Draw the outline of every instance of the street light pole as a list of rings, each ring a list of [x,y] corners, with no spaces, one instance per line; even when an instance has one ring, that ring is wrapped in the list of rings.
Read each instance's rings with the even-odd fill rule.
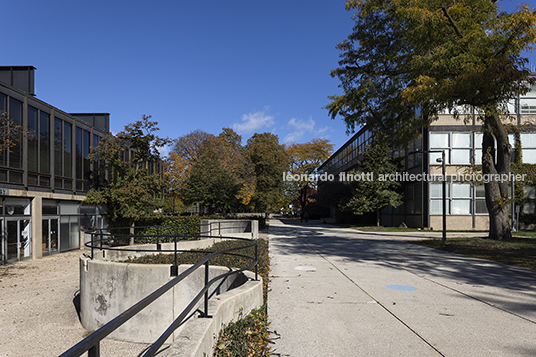
[[[436,162],[442,162],[442,243],[445,244],[446,242],[446,219],[447,199],[446,190],[447,192],[446,171],[446,157],[445,150],[426,150],[421,153],[441,153],[441,158],[436,158]],[[429,166],[429,160],[428,163]],[[420,151],[415,151],[418,152]]]
[[[442,227],[442,244],[446,244],[446,209],[447,205],[446,194],[446,167],[445,150],[442,150],[442,155],[441,159],[442,163],[442,191],[443,201],[442,203],[443,207],[442,211],[443,215],[442,220],[443,220]]]

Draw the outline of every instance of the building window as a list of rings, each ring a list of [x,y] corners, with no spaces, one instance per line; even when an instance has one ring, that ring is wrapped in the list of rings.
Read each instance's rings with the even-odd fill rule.
[[[83,141],[84,141],[82,154],[83,158],[84,180],[90,180],[90,159],[88,158],[90,149],[90,133],[84,129],[83,134]]]
[[[521,114],[536,114],[536,98],[521,98],[520,101],[520,110]]]
[[[13,138],[14,140],[14,145],[9,151],[9,167],[16,169],[22,169],[22,133],[19,133],[17,137]],[[22,102],[19,101],[13,98],[9,98],[9,118],[14,122],[22,126]],[[17,182],[11,180],[11,174],[10,176],[10,182],[19,183],[23,183],[16,180]]]
[[[483,133],[477,131],[474,135],[475,150],[474,159],[475,164],[479,164],[478,165],[482,164],[482,151]],[[513,133],[509,134],[508,135],[509,142],[511,145],[513,149],[515,146],[515,136]],[[513,161],[513,157],[512,155],[512,159]]]
[[[411,184],[406,186],[405,191],[405,195],[406,213],[409,214],[414,214],[415,212],[415,208],[414,185],[411,185]]]
[[[474,144],[475,142],[475,147],[474,160],[475,164],[482,164],[482,148],[483,134],[478,132],[473,135],[475,135]]]
[[[421,181],[420,183],[416,183],[414,186],[414,191],[415,204],[414,206],[416,215],[417,214],[421,214],[422,212],[422,206],[423,202],[422,197],[423,184]]]
[[[397,156],[402,156],[406,155],[405,158],[406,169],[411,169],[415,167],[420,167],[422,164],[422,138],[419,137],[412,141],[412,143],[408,146],[406,150],[402,150],[396,153]],[[395,154],[393,152],[393,157]]]
[[[50,174],[50,119],[50,115],[42,111],[40,113],[39,138],[39,156],[40,172],[46,174]]]
[[[416,183],[414,184],[410,184],[406,186],[405,191],[405,196],[406,214],[422,214],[422,183]]]
[[[0,114],[5,113],[7,114],[7,103],[8,97],[0,92]],[[0,165],[3,166],[7,166],[7,163],[6,150],[2,150],[0,153]],[[0,173],[0,180],[3,181],[7,181],[7,172],[5,172],[5,178]],[[0,144],[3,144],[3,138],[0,138]]]
[[[89,154],[90,142],[90,133],[87,131],[77,127],[76,130],[76,178],[80,180],[89,180],[89,173],[90,169],[88,156]]]
[[[443,214],[443,200],[442,189],[443,183],[430,183],[430,214]],[[450,214],[450,207],[449,203],[450,193],[450,186],[447,182],[446,188],[447,208],[445,213]]]
[[[447,214],[460,215],[467,215],[471,214],[471,183],[447,183],[446,187],[447,193]],[[442,207],[443,203],[442,194],[442,183],[435,183],[430,183],[430,214],[442,214]]]
[[[452,145],[451,160],[451,164],[471,164],[471,133],[452,133]]]
[[[445,157],[446,163],[450,163],[449,152],[450,142],[449,137],[449,133],[437,133],[433,132],[435,133],[430,133],[430,150],[433,151],[445,151]],[[433,164],[439,162],[436,160],[441,159],[442,155],[440,152],[436,153],[430,153],[429,156],[430,161],[429,162]]]
[[[71,178],[73,177],[72,166],[72,124],[55,117],[54,128],[54,156],[55,160],[54,164],[55,172],[55,188],[63,188],[71,191],[73,185],[71,180],[63,180],[57,176],[61,176]]]
[[[525,163],[532,164],[536,164],[536,133],[521,133],[520,135],[522,151],[523,161]]]
[[[63,177],[72,177],[72,124],[68,123],[69,122],[64,122],[63,142],[64,144],[63,149],[64,147],[64,164]]]
[[[452,197],[451,208],[452,214],[458,214],[462,215],[471,214],[471,183],[452,183]]]
[[[38,172],[38,136],[39,130],[38,126],[39,120],[39,110],[31,106],[28,106],[28,164],[28,171],[33,172]],[[36,182],[32,184],[38,184]]]
[[[63,122],[61,119],[55,118],[54,125],[54,168],[55,172],[54,172],[56,176],[63,176],[63,152],[62,148],[63,138]]]
[[[77,127],[76,130],[76,150],[75,154],[76,170],[76,178],[78,179],[82,179],[83,177],[83,164],[82,160],[83,142],[83,129]]]
[[[475,213],[478,214],[487,214],[488,212],[485,199],[485,186],[483,185],[476,185],[475,188]]]
[[[536,213],[536,186],[525,186],[524,189],[524,195],[525,199],[528,199],[523,208],[523,213],[528,214],[532,214]]]

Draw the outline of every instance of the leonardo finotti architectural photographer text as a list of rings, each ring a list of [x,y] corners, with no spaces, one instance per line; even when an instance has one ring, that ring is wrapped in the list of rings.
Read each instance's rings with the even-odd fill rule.
[[[526,174],[480,174],[478,173],[466,174],[446,175],[446,178],[442,175],[433,175],[424,173],[416,174],[411,174],[407,172],[392,174],[380,174],[376,175],[371,172],[348,173],[342,172],[336,175],[324,173],[320,174],[290,174],[283,172],[283,181],[290,182],[320,182],[318,181],[333,182],[337,177],[337,181],[342,182],[373,181],[375,180],[380,181],[412,182],[418,181],[429,182],[455,181],[464,182],[468,182],[473,181],[487,183],[494,181],[500,182],[521,181],[525,181]]]

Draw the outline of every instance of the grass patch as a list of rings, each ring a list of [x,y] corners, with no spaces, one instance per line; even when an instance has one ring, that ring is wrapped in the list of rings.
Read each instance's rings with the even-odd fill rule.
[[[427,230],[415,228],[392,227],[376,226],[361,226],[353,224],[333,224],[342,228],[349,228],[363,231],[368,232],[438,232],[442,232],[442,229],[436,230]],[[485,233],[482,235],[487,235],[488,230],[455,230],[447,229],[447,233]],[[536,238],[536,231],[520,231],[511,233],[515,236],[532,237]]]
[[[517,232],[512,232],[512,235],[515,237],[521,237],[536,238],[536,231],[532,230],[530,231],[526,231],[522,230]]]
[[[348,228],[355,229],[363,231],[380,232],[418,232],[423,230],[413,228],[391,227],[375,226],[361,226],[345,224],[336,224],[344,228]]]
[[[456,238],[454,239],[448,239],[444,246],[440,240],[435,240],[413,241],[411,243],[451,252],[489,260],[493,261],[532,269],[536,269],[536,238],[514,238],[510,240],[502,241],[480,238]]]

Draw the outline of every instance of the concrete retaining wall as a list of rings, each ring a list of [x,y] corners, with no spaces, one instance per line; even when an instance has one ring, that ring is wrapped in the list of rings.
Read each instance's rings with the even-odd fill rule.
[[[201,220],[201,236],[224,236],[241,237],[258,239],[258,233],[259,229],[257,220]]]
[[[232,321],[236,321],[249,313],[253,308],[257,308],[262,305],[262,282],[258,281],[253,284],[245,284],[238,288],[229,291],[210,300],[209,301],[209,312],[214,316],[210,319],[197,317],[191,319],[184,325],[177,329],[176,333],[175,340],[169,349],[164,352],[163,357],[203,357],[212,356],[221,329]]]
[[[169,265],[118,263],[110,260],[118,260],[144,253],[113,251],[96,251],[93,260],[83,255],[80,259],[80,301],[81,309],[80,316],[83,327],[89,330],[96,330],[115,317],[172,279]],[[203,331],[209,333],[208,337],[197,333],[188,337],[193,339],[188,346],[203,349],[210,345],[210,354],[212,350],[212,335],[218,333],[221,326],[239,318],[240,314],[247,314],[252,309],[262,305],[262,281],[254,281],[254,272],[245,272],[218,282],[211,288],[210,293],[214,295],[209,302],[209,314],[213,315],[213,319],[199,319],[194,316],[177,331],[168,341],[170,343],[187,331],[198,331],[199,327],[188,327],[209,324]],[[134,342],[151,343],[156,340],[199,292],[204,285],[204,267],[198,269],[110,335],[110,338]],[[194,241],[181,241],[180,249],[194,249],[212,245],[217,238]],[[211,266],[209,270],[209,279],[231,270],[227,267]],[[191,265],[180,265],[179,274],[185,271]]]
[[[173,254],[169,252],[158,251],[156,244],[141,244],[134,247],[129,246],[121,247],[116,247],[113,249],[105,249],[103,258],[109,261],[123,261],[129,258],[134,258],[149,255],[154,255],[162,253],[165,254]],[[177,250],[190,250],[207,248],[213,245],[215,243],[223,240],[219,238],[205,238],[207,239],[193,240],[182,240],[177,242]],[[161,250],[174,250],[174,243],[161,243]],[[125,249],[136,249],[151,250],[155,252],[145,252],[125,251]]]

